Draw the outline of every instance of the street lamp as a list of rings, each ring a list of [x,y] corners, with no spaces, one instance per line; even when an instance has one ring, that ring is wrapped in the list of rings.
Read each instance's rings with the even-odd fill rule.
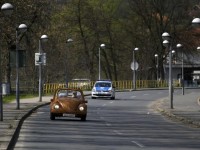
[[[133,71],[133,89],[136,90],[136,71],[138,67],[138,63],[136,62],[135,55],[135,51],[138,51],[139,49],[137,46],[135,49],[134,47],[133,54],[133,66],[134,64]]]
[[[67,75],[67,54],[65,55],[66,57],[64,64],[65,62],[65,78],[66,84],[66,88],[68,88],[68,84]],[[68,39],[67,39],[66,43],[69,44],[67,43],[72,43],[73,41],[74,40],[70,38]]]
[[[0,69],[0,113],[1,117],[0,115],[0,121],[3,121],[3,104],[2,89],[2,77],[1,72],[2,74],[2,69]],[[11,14],[13,11],[13,7],[10,3],[7,3],[3,4],[1,8],[2,12],[6,15],[11,15]],[[0,52],[0,57],[1,59],[1,50]],[[1,60],[0,59],[0,64],[1,64]]]
[[[6,3],[2,5],[1,9],[4,14],[9,16],[10,15],[11,15],[13,11],[13,7],[12,4],[8,3]]]
[[[194,18],[192,21],[192,25],[197,26],[199,26],[200,22],[200,18]]]
[[[48,36],[46,35],[42,35],[39,40],[39,54],[40,58],[39,61],[40,59],[39,68],[39,102],[42,102],[42,67],[43,63],[42,59],[43,55],[42,50],[41,46],[42,48],[41,44],[42,42],[46,42],[48,40]]]
[[[18,46],[19,40],[18,38],[20,31],[21,33],[26,32],[27,28],[28,27],[24,24],[20,24],[16,30],[16,101],[17,105],[16,109],[20,109],[19,94],[19,50]]]
[[[163,41],[164,39],[163,43],[163,47],[164,46],[169,49],[169,97],[171,104],[171,109],[173,109],[173,93],[172,78],[172,51],[171,42],[170,44],[171,36],[168,34],[170,33],[164,32],[162,35]]]
[[[182,95],[184,95],[184,60],[183,49],[182,52],[182,57],[181,55],[182,59],[181,57],[182,61],[182,77],[181,75],[182,79],[181,77],[182,89]],[[177,44],[177,46],[176,47],[180,49],[183,47],[182,44]]]
[[[101,53],[101,48],[105,48],[105,44],[101,44],[99,48],[99,81],[101,78],[101,54],[100,51]]]
[[[153,55],[155,56],[156,62],[157,75],[157,81],[159,80],[159,76],[158,73],[159,75],[158,68],[159,63],[158,60],[158,54]]]

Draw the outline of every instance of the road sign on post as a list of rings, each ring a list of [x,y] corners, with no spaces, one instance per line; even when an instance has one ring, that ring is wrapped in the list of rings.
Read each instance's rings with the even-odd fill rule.
[[[131,68],[134,72],[134,70],[138,70],[139,65],[138,62],[134,61],[131,63]]]
[[[41,64],[42,65],[46,65],[46,53],[35,53],[35,65],[37,66]]]

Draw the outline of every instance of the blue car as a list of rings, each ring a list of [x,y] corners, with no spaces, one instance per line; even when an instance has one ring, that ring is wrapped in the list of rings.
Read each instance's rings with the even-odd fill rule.
[[[92,90],[91,97],[92,99],[99,98],[106,98],[115,99],[115,89],[111,81],[99,80],[100,81],[96,81]]]

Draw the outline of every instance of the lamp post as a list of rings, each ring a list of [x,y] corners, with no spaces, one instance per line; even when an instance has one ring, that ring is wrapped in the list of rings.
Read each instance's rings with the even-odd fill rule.
[[[0,121],[3,121],[3,104],[2,89],[2,77],[1,72],[2,74],[2,69],[0,69]],[[11,14],[13,11],[13,7],[10,3],[7,3],[3,4],[1,8],[2,12],[6,15],[11,15]],[[0,52],[0,59],[1,57],[1,50]],[[1,63],[1,58],[0,60],[0,65]]]
[[[101,44],[99,48],[99,81],[101,78],[101,48],[105,48],[105,44]]]
[[[137,63],[135,57],[135,51],[138,51],[139,49],[137,46],[135,49],[134,47],[133,54],[133,66],[134,64],[133,71],[133,89],[136,90],[136,71],[137,69],[135,68],[139,67],[135,65],[139,65],[135,63]]]
[[[158,54],[153,55],[155,56],[156,62],[157,75],[157,81],[159,80],[159,76],[158,73],[159,75],[158,68],[158,64],[159,66],[158,59]]]
[[[164,39],[163,44],[164,46],[169,49],[169,92],[170,106],[172,110],[173,108],[173,93],[172,78],[172,49],[170,41],[171,39],[171,35],[170,37],[169,33],[165,32],[162,34],[163,41]]]
[[[27,28],[28,27],[24,24],[20,24],[16,30],[16,102],[17,104],[16,109],[20,109],[19,93],[19,50],[18,46],[19,40],[18,38],[20,31],[21,33],[26,32]]]
[[[183,49],[181,54],[182,56],[181,55],[182,59],[181,57],[182,60],[182,74],[181,78],[182,90],[182,95],[184,95],[184,60]],[[176,47],[180,49],[183,47],[182,44],[177,44],[177,46]]]
[[[66,88],[68,88],[68,84],[67,73],[67,54],[64,56],[66,56],[65,65],[65,78],[66,84]],[[67,39],[66,43],[68,44],[73,42],[73,39],[69,38],[70,39]]]
[[[46,35],[42,35],[39,40],[39,54],[40,58],[39,69],[39,102],[42,102],[42,64],[43,66],[42,57],[43,57],[42,48],[41,49],[42,45],[42,42],[46,42],[48,40],[48,36]]]

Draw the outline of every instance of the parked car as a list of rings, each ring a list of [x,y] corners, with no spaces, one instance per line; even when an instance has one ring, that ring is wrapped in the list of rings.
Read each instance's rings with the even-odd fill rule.
[[[65,115],[63,114],[74,114],[75,116],[76,117],[81,118],[82,122],[86,120],[87,112],[87,106],[86,104],[87,102],[84,97],[83,91],[79,89],[60,88],[58,88],[55,92],[50,104],[50,118],[51,120],[55,120],[55,117],[61,117]]]
[[[110,80],[100,80],[96,81],[92,89],[91,96],[92,99],[99,98],[106,98],[115,99],[115,88]]]

